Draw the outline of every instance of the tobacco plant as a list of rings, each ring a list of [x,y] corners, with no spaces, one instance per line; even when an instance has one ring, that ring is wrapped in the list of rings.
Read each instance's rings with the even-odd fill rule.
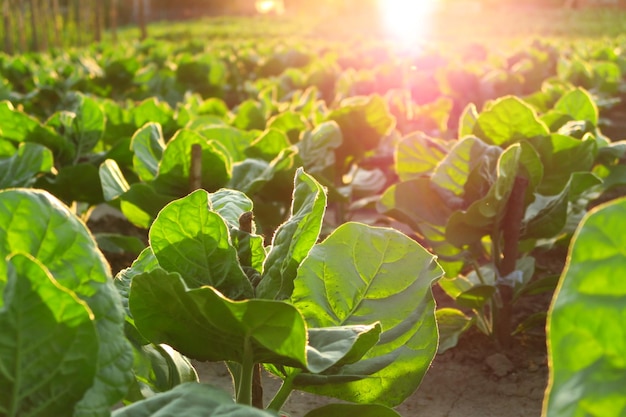
[[[473,320],[483,332],[494,335],[506,347],[510,342],[512,305],[524,292],[534,274],[535,264],[531,252],[537,245],[549,245],[570,234],[586,210],[586,205],[603,190],[603,179],[618,163],[624,149],[623,143],[611,143],[598,129],[598,110],[590,95],[582,89],[573,89],[561,97],[551,110],[539,114],[531,105],[516,97],[504,97],[488,104],[480,113],[472,106],[467,107],[459,123],[459,140],[444,142],[416,132],[397,143],[396,166],[401,181],[386,190],[379,204],[380,210],[405,222],[413,228],[439,258],[447,276],[439,284],[461,307],[473,310],[473,316],[467,318],[460,310],[446,309],[439,312],[440,318],[454,329],[441,347],[453,346],[457,337]]]
[[[266,409],[249,415],[275,415],[295,388],[355,403],[336,405],[310,412],[310,416],[333,415],[338,412],[365,415],[398,416],[390,407],[398,405],[417,388],[436,351],[437,332],[430,286],[442,273],[432,256],[412,240],[392,229],[373,228],[356,222],[342,225],[322,242],[317,244],[326,202],[324,190],[315,180],[300,169],[296,175],[289,219],[278,228],[269,247],[263,247],[263,238],[255,233],[251,200],[240,191],[224,189],[213,193],[199,190],[169,204],[161,210],[149,231],[150,245],[131,267],[118,275],[117,284],[127,303],[127,330],[135,331],[144,344],[167,345],[189,358],[201,361],[226,361],[233,378],[233,395],[238,404],[263,407],[257,376],[259,365],[283,379],[283,384]],[[115,416],[142,415],[174,398],[180,399],[168,408],[187,415],[197,415],[207,409],[193,408],[193,403],[215,401],[214,407],[232,407],[232,399],[227,394],[209,394],[210,388],[184,384],[171,391],[157,395],[115,412]],[[203,390],[203,400],[181,401],[193,397]]]

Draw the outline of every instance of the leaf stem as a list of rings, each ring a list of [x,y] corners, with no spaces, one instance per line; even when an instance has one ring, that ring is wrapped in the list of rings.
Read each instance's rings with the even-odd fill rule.
[[[289,375],[284,379],[282,384],[278,391],[270,403],[267,408],[278,412],[283,406],[287,400],[289,396],[293,390],[293,385],[295,378],[303,371],[299,369],[295,369],[293,373]]]

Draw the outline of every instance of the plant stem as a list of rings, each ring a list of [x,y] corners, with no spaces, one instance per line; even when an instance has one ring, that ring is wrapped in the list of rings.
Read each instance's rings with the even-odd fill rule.
[[[253,370],[252,391],[252,404],[255,408],[264,409],[263,398],[263,388],[262,381],[261,364],[256,363]]]
[[[278,412],[283,406],[287,400],[289,396],[293,390],[293,383],[295,379],[303,370],[293,370],[293,373],[288,376],[284,379],[282,384],[278,391],[270,403],[267,408]]]
[[[499,266],[498,270],[501,277],[505,277],[511,274],[515,269],[518,256],[518,248],[522,222],[524,214],[524,198],[529,182],[526,178],[517,176],[510,196],[508,201],[505,215],[503,219],[503,231],[504,245],[502,253],[502,261]],[[501,299],[502,307],[493,312],[497,311],[497,316],[495,333],[500,346],[505,349],[509,348],[511,344],[511,324],[513,288],[509,283],[502,283],[498,285],[498,291]]]
[[[252,357],[252,351],[249,340],[246,340],[244,348],[244,356],[243,361],[241,364],[241,370],[239,388],[237,395],[236,402],[240,404],[251,405],[252,403],[252,393],[253,373],[255,364]]]

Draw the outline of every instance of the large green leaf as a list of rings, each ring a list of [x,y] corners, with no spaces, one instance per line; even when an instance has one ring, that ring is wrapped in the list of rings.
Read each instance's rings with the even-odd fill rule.
[[[74,115],[71,126],[70,131],[66,131],[65,135],[69,137],[76,146],[78,156],[88,155],[94,149],[103,136],[105,125],[105,117],[104,113],[95,99],[85,96],[80,93],[74,93],[70,98],[71,102],[70,109]]]
[[[201,146],[202,150],[201,161],[202,165],[201,184],[204,189],[214,191],[224,186],[230,178],[231,172],[231,161],[229,156],[223,151],[221,146],[192,131],[183,129],[179,131],[167,144],[162,157],[157,176],[154,181],[155,188],[161,192],[172,195],[185,195],[189,192],[190,186],[191,154],[192,145],[196,144]]]
[[[257,295],[262,298],[277,299],[285,299],[291,295],[293,288],[293,281],[296,276],[297,269],[318,239],[326,207],[326,195],[320,184],[299,168],[296,174],[290,218],[277,229],[272,242],[272,246],[264,265],[262,280],[257,288]]]
[[[177,197],[157,192],[152,186],[144,183],[133,183],[130,187],[120,198],[120,208],[122,212],[130,222],[139,227],[148,229],[151,224],[161,209],[167,204]]]
[[[133,136],[131,142],[131,148],[133,152],[133,167],[135,172],[142,181],[151,181],[156,177],[158,170],[158,165],[162,157],[166,145],[163,136],[162,130],[160,125],[156,123],[148,123],[136,132]]]
[[[471,189],[478,190],[472,194],[480,194],[480,189],[489,186],[497,160],[502,152],[501,147],[489,145],[475,137],[469,136],[458,141],[446,156],[437,165],[432,176],[432,183],[438,186],[446,199],[450,208],[455,208],[463,204],[464,194]]]
[[[100,165],[98,170],[100,181],[102,185],[102,190],[103,196],[106,201],[110,201],[115,199],[127,192],[130,188],[130,186],[116,161],[111,159],[107,159]]]
[[[152,344],[140,345],[134,345],[135,351],[135,360],[133,368],[135,379],[135,383],[130,386],[129,393],[125,396],[125,401],[134,402],[148,398],[161,392],[169,391],[178,385],[188,382],[198,382],[198,376],[190,361],[178,352],[167,345],[156,345]]]
[[[555,105],[553,109],[569,116],[574,120],[591,122],[594,126],[598,126],[599,111],[597,106],[593,99],[587,91],[581,88],[577,88],[567,93],[560,98]]]
[[[75,201],[84,202],[94,205],[104,202],[103,189],[100,180],[100,174],[99,169],[96,165],[89,163],[79,163],[81,164],[62,166],[55,177],[44,176],[39,178],[35,184],[35,187],[45,189],[67,204],[70,204]]]
[[[285,149],[291,146],[291,145],[285,133],[275,129],[268,129],[245,148],[245,156],[249,158],[255,158],[270,162]]]
[[[549,312],[547,325],[550,380],[544,404],[544,417],[586,416],[603,417],[621,417],[626,415],[626,397],[623,390],[626,385],[626,318],[625,314],[626,296],[626,256],[624,252],[626,237],[623,214],[626,209],[626,199],[621,199],[599,207],[587,215],[575,233],[569,252],[568,259]]]
[[[510,147],[499,156],[495,181],[491,184],[486,184],[489,188],[485,196],[475,201],[465,210],[458,210],[452,214],[446,225],[446,237],[449,242],[459,247],[479,241],[482,237],[491,234],[494,225],[499,223],[504,216],[507,203],[515,181],[516,176],[519,170],[519,163],[522,152],[522,147],[518,144]]]
[[[231,227],[239,227],[239,220],[242,214],[253,211],[253,202],[247,195],[237,190],[223,189],[209,195],[209,197],[212,209],[220,215],[227,223]]]
[[[406,399],[419,385],[437,350],[437,335],[431,286],[443,273],[430,254],[418,244],[401,233],[391,229],[375,228],[356,223],[346,223],[338,228],[322,243],[315,246],[299,268],[291,301],[304,316],[309,326],[314,328],[380,322],[383,330],[379,343],[366,353],[362,360],[342,367],[336,378],[340,380],[352,375],[354,382],[318,385],[299,385],[296,377],[296,387],[312,392],[361,403],[377,403],[394,406]]]
[[[189,287],[194,288],[204,285],[210,285],[216,288],[230,298],[236,299],[247,298],[252,295],[252,287],[238,261],[236,249],[232,246],[227,225],[222,217],[211,209],[209,194],[203,190],[197,190],[188,196],[170,203],[160,212],[149,231],[150,245],[159,263],[165,270],[180,273]]]
[[[243,301],[232,301],[210,286],[190,290],[178,273],[169,273],[159,268],[147,273],[139,274],[133,278],[129,301],[130,309],[136,325],[141,334],[153,343],[164,343],[171,346],[186,356],[202,361],[233,361],[239,363],[250,360],[256,363],[275,363],[306,367],[306,328],[304,320],[296,308],[285,302],[255,299]]]
[[[76,151],[74,145],[59,135],[52,129],[43,125],[33,117],[14,109],[13,105],[8,101],[4,101],[0,103],[0,137],[18,142],[33,142],[38,143],[52,150],[57,158],[61,161],[68,161],[74,158]]]
[[[320,174],[335,164],[335,149],[339,147],[343,141],[342,133],[336,122],[325,122],[317,126],[314,130],[305,132],[300,141],[296,144],[302,158],[304,168],[310,173],[314,175]],[[334,182],[334,177],[330,178]]]
[[[15,254],[8,262],[8,278],[0,277],[6,281],[0,311],[0,381],[0,414],[7,417],[32,416],[72,415],[76,404],[91,386],[97,369],[98,339],[91,312],[88,306],[73,293],[60,285],[43,265],[29,255]]]
[[[557,134],[552,134],[549,138],[535,139],[529,142],[535,149],[539,155],[544,168],[544,177],[537,191],[545,195],[554,195],[560,193],[567,184],[573,172],[590,171],[593,165],[597,151],[597,146],[595,140],[591,139],[579,140],[573,137]]]
[[[226,148],[230,157],[233,162],[243,161],[246,157],[246,153],[245,150],[250,146],[258,135],[257,131],[248,131],[242,130],[229,126],[224,126],[208,125],[210,126],[195,130],[208,140],[218,142]]]
[[[44,172],[50,172],[53,166],[53,156],[50,150],[41,145],[33,143],[22,143],[15,154],[7,158],[0,158],[0,188],[25,187],[32,185],[35,181],[38,174]]]
[[[389,112],[388,107],[384,99],[377,95],[353,97],[343,100],[338,108],[329,113],[328,119],[336,122],[341,128],[343,140],[342,145],[337,149],[338,163],[342,164],[342,168],[347,168],[346,163],[353,159],[360,159],[366,152],[376,148],[383,136],[389,133],[395,124],[395,120]]]
[[[509,96],[500,99],[493,103],[489,109],[481,112],[476,121],[473,132],[477,136],[490,144],[505,147],[516,142],[533,138],[543,138],[549,136],[549,131],[546,125],[540,121],[532,107],[518,98],[513,96]]]
[[[204,384],[189,383],[180,385],[169,391],[112,412],[112,417],[166,417],[176,415],[190,417],[278,417],[276,413],[269,411],[257,409],[249,406],[234,403],[231,395],[225,391]]]
[[[110,406],[122,398],[131,380],[132,353],[123,331],[124,316],[119,296],[113,285],[109,268],[85,225],[54,197],[43,191],[16,190],[0,191],[0,277],[7,276],[6,256],[18,252],[32,255],[47,269],[60,285],[74,292],[77,296],[88,304],[93,313],[99,340],[107,342],[100,345],[96,362],[98,367],[96,377],[76,409],[75,416],[108,416]],[[0,278],[0,291],[6,285]]]
[[[423,177],[395,184],[388,188],[379,201],[377,208],[380,212],[395,218],[409,225],[414,230],[426,238],[431,249],[442,258],[441,266],[446,270],[446,276],[455,276],[461,271],[457,270],[463,265],[457,260],[462,251],[448,242],[445,238],[445,225],[453,211],[447,205],[440,195],[432,185],[429,178]]]
[[[355,325],[335,327],[315,328],[309,328],[307,352],[308,370],[314,373],[319,373],[327,370],[332,367],[335,367],[356,362],[362,358],[379,340],[382,329],[380,323],[375,323],[370,325]],[[327,380],[323,376],[321,380]]]
[[[402,182],[431,173],[448,152],[440,143],[420,132],[416,132],[405,137],[398,143],[396,148],[395,167],[397,173]]]

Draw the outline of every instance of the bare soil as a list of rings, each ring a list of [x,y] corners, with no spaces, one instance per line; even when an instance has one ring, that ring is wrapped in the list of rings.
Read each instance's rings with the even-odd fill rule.
[[[418,390],[396,409],[403,417],[540,417],[543,397],[547,382],[546,356],[543,338],[539,335],[525,336],[516,340],[513,348],[507,352],[498,352],[487,337],[476,332],[470,332],[462,337],[458,346],[436,357]],[[300,392],[293,392],[283,410],[293,417],[303,417],[308,411],[337,400]],[[201,381],[232,391],[230,375],[223,364],[195,363]],[[269,401],[280,385],[280,380],[272,375],[264,375],[265,402]]]

